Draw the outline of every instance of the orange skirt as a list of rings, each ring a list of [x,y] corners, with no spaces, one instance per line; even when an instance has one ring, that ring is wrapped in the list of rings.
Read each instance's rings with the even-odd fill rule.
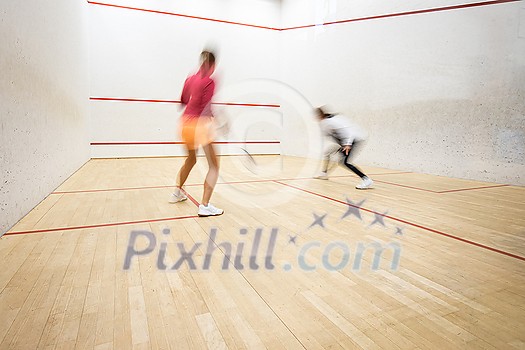
[[[192,150],[196,149],[200,146],[205,146],[213,142],[214,138],[214,133],[213,120],[211,117],[182,115],[181,119],[181,123],[180,127],[182,140],[188,149]]]

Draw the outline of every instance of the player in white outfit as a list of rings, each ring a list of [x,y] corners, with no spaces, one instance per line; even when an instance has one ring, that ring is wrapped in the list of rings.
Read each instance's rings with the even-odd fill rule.
[[[362,146],[366,138],[365,134],[360,128],[345,117],[339,114],[331,114],[327,113],[321,108],[317,108],[315,112],[320,123],[321,129],[324,135],[330,138],[340,146],[339,151],[341,154],[341,163],[361,178],[362,182],[355,187],[358,189],[369,189],[374,182],[358,168],[350,162],[351,158],[355,154],[357,149]],[[324,168],[321,174],[315,178],[322,179],[327,179],[328,166],[330,161],[329,157],[331,153],[328,148],[325,157]]]

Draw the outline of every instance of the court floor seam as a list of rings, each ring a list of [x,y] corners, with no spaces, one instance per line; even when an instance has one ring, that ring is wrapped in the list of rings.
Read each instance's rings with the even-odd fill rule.
[[[212,241],[215,246],[223,255],[240,275],[245,281],[252,289],[262,301],[277,318],[290,333],[299,343],[304,349],[308,349],[306,347],[288,325],[279,315],[265,298],[261,294],[250,281],[243,273],[242,270],[235,268],[235,265],[230,256],[227,255],[219,244],[209,236],[209,234],[201,227],[201,228],[210,241]],[[188,192],[184,191],[189,198],[198,206],[200,206]]]

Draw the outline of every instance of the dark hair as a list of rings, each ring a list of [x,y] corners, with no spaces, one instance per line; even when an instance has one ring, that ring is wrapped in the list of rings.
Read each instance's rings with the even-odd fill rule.
[[[207,63],[210,66],[215,64],[215,55],[210,51],[204,50],[206,51],[202,51],[201,56],[201,64]]]

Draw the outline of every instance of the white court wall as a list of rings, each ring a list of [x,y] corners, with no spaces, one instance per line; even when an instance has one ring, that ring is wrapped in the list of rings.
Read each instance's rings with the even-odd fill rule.
[[[280,5],[279,1],[261,0],[248,1],[238,0],[217,1],[208,0],[196,2],[133,1],[112,1],[111,4],[136,8],[142,10],[95,5],[89,5],[90,24],[90,96],[94,98],[120,98],[150,100],[146,102],[90,100],[91,122],[90,135],[93,157],[171,156],[185,154],[183,146],[168,142],[180,142],[178,123],[181,112],[179,103],[151,101],[179,101],[184,81],[189,74],[196,71],[200,52],[207,46],[218,52],[218,63],[215,75],[217,82],[216,102],[243,104],[239,106],[216,106],[219,110],[226,114],[238,125],[251,121],[250,131],[243,130],[237,134],[221,138],[222,141],[261,141],[280,140],[280,130],[274,127],[268,128],[267,122],[275,124],[280,122],[279,95],[260,88],[258,81],[279,78],[279,32],[275,29],[280,23]],[[253,153],[280,153],[279,144],[249,144]],[[219,146],[222,154],[236,154],[239,150],[238,144]],[[261,104],[274,106],[246,106],[245,104]],[[146,10],[160,11],[165,13],[151,12]]]
[[[333,110],[349,115],[369,131],[369,142],[356,163],[469,179],[525,185],[525,176],[525,6],[522,1],[501,4],[361,21],[282,31],[281,80],[302,92],[313,106],[328,104]],[[283,28],[461,4],[456,1],[371,2],[367,1],[283,1]],[[289,154],[301,155],[304,148],[287,141]],[[291,137],[296,138],[303,132],[297,124]]]
[[[0,2],[0,41],[2,45],[0,62],[0,235],[12,226],[85,162],[89,159],[89,146],[87,133],[88,113],[87,97],[88,93],[86,10],[87,3],[80,1],[56,0],[51,7],[47,2],[28,0],[23,2],[7,0]]]

